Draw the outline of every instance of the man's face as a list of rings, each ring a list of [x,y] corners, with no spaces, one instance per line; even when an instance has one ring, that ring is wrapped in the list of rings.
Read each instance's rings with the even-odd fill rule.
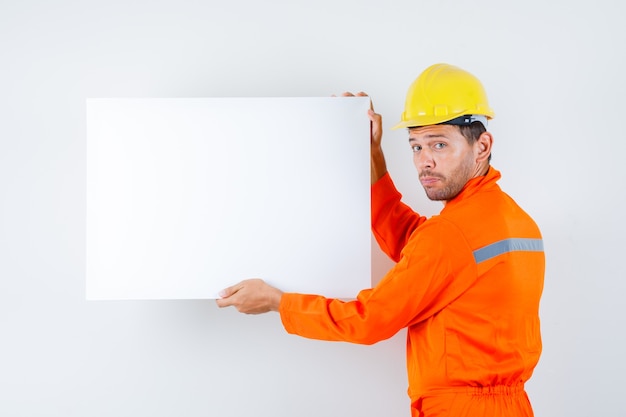
[[[473,146],[470,145],[457,127],[450,125],[434,125],[409,129],[409,143],[414,153],[414,162],[421,182],[429,199],[440,201],[447,201],[455,197],[469,180],[477,173],[478,165],[475,158]]]

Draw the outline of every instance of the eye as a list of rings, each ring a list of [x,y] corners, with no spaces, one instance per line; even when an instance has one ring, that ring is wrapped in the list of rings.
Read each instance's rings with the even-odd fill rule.
[[[446,148],[446,144],[441,142],[439,142],[434,145],[434,148],[439,150],[444,148],[445,146]]]
[[[418,152],[422,149],[421,146],[417,145],[413,146],[411,148],[413,152]]]

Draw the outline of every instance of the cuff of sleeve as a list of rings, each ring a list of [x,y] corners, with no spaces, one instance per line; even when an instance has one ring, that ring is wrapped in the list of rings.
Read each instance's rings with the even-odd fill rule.
[[[389,184],[393,185],[393,183],[390,175],[387,171],[384,175],[373,184],[371,186],[372,192],[378,191],[382,188],[386,188]]]
[[[371,185],[371,191],[373,199],[380,198],[388,198],[392,196],[395,198],[400,194],[397,190],[393,181],[389,173],[385,173],[377,182]]]
[[[295,333],[295,329],[290,319],[289,314],[290,307],[292,304],[293,298],[296,294],[287,293],[283,293],[279,306],[278,312],[279,312],[282,324],[284,328],[288,333],[293,334]]]

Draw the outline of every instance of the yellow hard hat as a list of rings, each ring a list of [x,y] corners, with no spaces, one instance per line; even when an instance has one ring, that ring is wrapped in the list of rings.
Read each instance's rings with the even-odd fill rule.
[[[401,122],[392,128],[393,129],[441,124],[448,124],[467,125],[474,121],[482,121],[486,128],[487,119],[493,118],[495,114],[489,105],[484,88],[477,78],[463,69],[447,64],[435,64],[424,70],[410,86],[406,98],[405,109],[401,117]]]

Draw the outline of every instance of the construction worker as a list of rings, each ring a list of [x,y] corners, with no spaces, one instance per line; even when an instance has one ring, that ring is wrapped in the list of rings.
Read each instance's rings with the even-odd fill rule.
[[[407,364],[412,416],[509,416],[534,416],[524,387],[538,361],[542,349],[538,311],[543,285],[545,262],[541,234],[535,223],[497,184],[501,174],[490,165],[493,137],[486,129],[488,120],[494,116],[481,82],[467,71],[447,64],[435,64],[421,73],[408,90],[404,114],[396,128],[408,128],[408,142],[421,183],[428,197],[444,203],[441,213],[428,219],[416,213],[404,204],[388,173],[381,145],[381,116],[371,109],[368,114],[371,122],[372,229],[381,249],[397,263],[375,287],[361,291],[353,301],[330,299],[317,295],[284,293],[259,279],[246,280],[221,292],[218,307],[235,306],[240,312],[252,314],[277,311],[287,332],[310,338],[371,344],[388,338],[407,327]]]

